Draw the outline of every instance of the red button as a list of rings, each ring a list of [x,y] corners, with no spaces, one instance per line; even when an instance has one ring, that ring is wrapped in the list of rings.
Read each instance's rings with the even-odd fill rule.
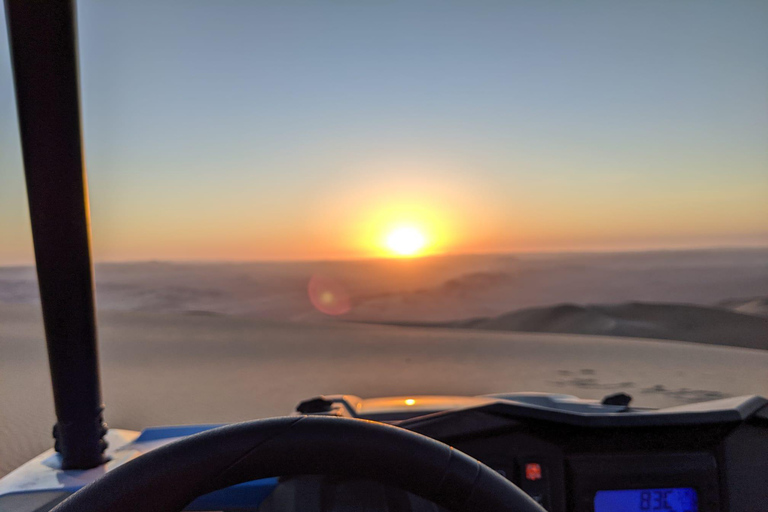
[[[542,470],[540,464],[536,463],[526,463],[525,468],[525,479],[532,481],[540,480],[542,477]]]

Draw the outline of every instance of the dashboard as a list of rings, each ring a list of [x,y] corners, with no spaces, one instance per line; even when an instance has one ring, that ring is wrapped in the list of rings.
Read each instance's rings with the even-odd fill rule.
[[[598,401],[583,400],[567,395],[516,393],[477,397],[417,396],[364,399],[347,395],[321,396],[300,402],[295,413],[357,418],[390,423],[446,443],[485,463],[523,490],[549,512],[768,512],[768,399],[756,396],[744,396],[662,409],[631,408],[631,396],[615,394]],[[376,482],[323,475],[259,479],[231,486],[198,497],[184,509],[190,511],[287,512],[440,512],[436,505],[422,498]],[[0,480],[0,510],[48,510],[67,496],[131,460],[164,445],[213,428],[219,425],[185,425],[146,428],[141,432],[111,429],[106,433],[108,462],[104,466],[84,471],[61,471],[57,465],[60,457],[51,448]]]
[[[550,512],[748,512],[768,510],[768,401],[760,397],[742,397],[656,410],[630,408],[628,395],[608,397],[602,402],[582,400],[571,396],[527,393],[477,397],[402,397],[368,400],[347,396],[321,397],[303,402],[298,408],[301,413],[341,415],[389,422],[445,442],[485,463],[516,484]],[[426,505],[421,508],[417,499],[411,499],[408,510],[435,510]],[[381,510],[396,510],[391,506],[382,505]]]

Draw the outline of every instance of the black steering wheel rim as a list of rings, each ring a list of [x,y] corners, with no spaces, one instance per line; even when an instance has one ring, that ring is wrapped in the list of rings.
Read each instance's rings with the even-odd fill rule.
[[[542,508],[516,486],[480,462],[447,445],[404,429],[370,421],[320,416],[295,416],[239,423],[217,428],[162,446],[118,467],[72,495],[56,507],[52,512],[178,512],[198,496],[239,483],[266,477],[324,474],[376,480],[414,493],[455,512],[543,512]]]

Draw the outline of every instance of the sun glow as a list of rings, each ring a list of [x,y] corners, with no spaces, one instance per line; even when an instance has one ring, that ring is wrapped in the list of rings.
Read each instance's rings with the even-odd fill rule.
[[[426,244],[426,239],[420,230],[414,227],[406,226],[408,227],[400,227],[395,229],[388,234],[386,240],[386,245],[390,251],[399,256],[407,257],[411,256],[415,256],[422,252]]]

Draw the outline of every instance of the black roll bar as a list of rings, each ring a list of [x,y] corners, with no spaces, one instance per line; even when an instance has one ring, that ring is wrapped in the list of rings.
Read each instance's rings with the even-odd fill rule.
[[[104,462],[106,426],[103,421],[99,373],[90,238],[90,225],[87,186],[83,154],[79,94],[76,16],[74,0],[5,0],[6,13],[14,77],[18,116],[37,271],[57,419],[54,429],[55,448],[62,455],[62,469],[84,469],[94,467]]]

